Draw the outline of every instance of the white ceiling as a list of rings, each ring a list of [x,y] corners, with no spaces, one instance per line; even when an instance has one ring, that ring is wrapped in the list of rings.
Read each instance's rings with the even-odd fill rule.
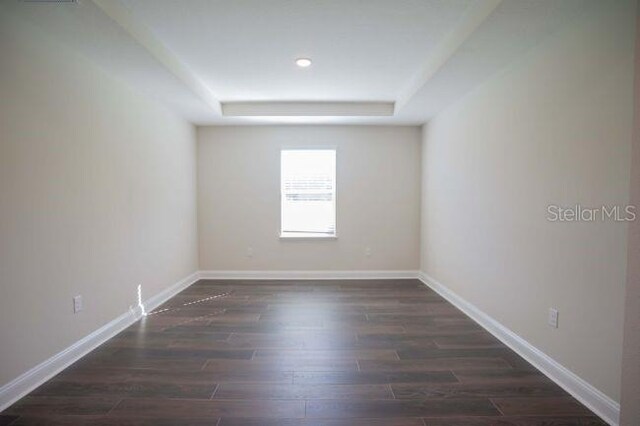
[[[420,124],[503,68],[577,15],[594,0],[184,0],[80,0],[75,4],[26,3],[12,0],[7,10],[31,22],[137,89],[165,103],[195,124],[330,123]],[[396,102],[395,114],[387,117],[304,117],[222,117],[220,102],[261,102],[261,110],[273,103],[303,101],[306,109],[315,102],[327,102],[318,109],[327,111],[327,105],[341,103]],[[313,65],[306,69],[297,68],[293,61],[299,57],[312,57]]]
[[[126,5],[183,61],[194,70],[222,101],[323,100],[331,101],[394,100],[403,85],[421,64],[425,56],[457,21],[471,0],[324,0],[320,1],[264,0],[191,0],[186,3],[173,0],[125,0]],[[312,68],[299,69],[293,61],[299,57],[313,58]]]

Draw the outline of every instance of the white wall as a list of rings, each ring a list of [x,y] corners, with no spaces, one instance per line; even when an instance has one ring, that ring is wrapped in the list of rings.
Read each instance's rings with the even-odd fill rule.
[[[252,126],[248,127],[198,127],[198,204],[200,247],[200,269],[205,270],[417,270],[419,263],[420,128],[414,127],[333,126]],[[337,240],[285,241],[279,239],[280,217],[280,150],[284,147],[337,147]],[[248,246],[254,249],[253,257],[246,257]],[[371,257],[365,257],[365,247],[371,247]]]
[[[195,132],[192,126],[161,107],[143,98],[60,45],[53,44],[39,30],[0,12],[0,217],[0,385],[8,382],[136,305],[136,287],[141,283],[144,298],[154,295],[197,270],[195,151]],[[78,293],[84,297],[85,310],[75,316],[72,311],[72,297]]]
[[[423,155],[422,270],[502,323],[615,400],[619,400],[627,234],[626,223],[552,223],[546,220],[548,204],[594,206],[627,204],[629,191],[632,112],[633,54],[635,1],[602,2],[560,33],[551,36],[505,70],[438,115],[424,129]],[[556,330],[546,325],[548,307],[559,308],[561,326]]]

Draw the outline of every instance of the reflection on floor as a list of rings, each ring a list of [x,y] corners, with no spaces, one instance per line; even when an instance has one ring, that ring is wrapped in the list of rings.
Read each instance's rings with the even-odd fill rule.
[[[270,281],[201,280],[0,414],[0,425],[114,425],[249,426],[302,425],[327,426],[600,425],[604,423],[547,378],[418,280]]]

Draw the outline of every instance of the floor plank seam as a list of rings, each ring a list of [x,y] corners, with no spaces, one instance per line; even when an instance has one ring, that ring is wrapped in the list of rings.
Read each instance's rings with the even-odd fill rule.
[[[388,387],[394,400],[397,399],[397,398],[394,392],[391,384],[387,384]]]
[[[210,399],[214,399],[214,397],[220,386],[220,384],[216,384],[215,388],[214,388],[213,392],[210,397]]]
[[[123,402],[124,398],[121,398],[111,407],[110,408],[105,414],[106,415],[108,415],[112,413],[118,406],[119,405]]]
[[[493,398],[488,398],[489,402],[493,405],[500,414],[501,416],[505,416],[505,414],[495,402]]]
[[[455,372],[454,370],[448,370],[453,376],[456,379],[457,383],[463,383]]]

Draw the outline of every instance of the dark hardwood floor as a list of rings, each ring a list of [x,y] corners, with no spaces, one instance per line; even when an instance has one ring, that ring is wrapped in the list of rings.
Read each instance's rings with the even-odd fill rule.
[[[278,281],[229,281],[201,280],[0,414],[0,425],[102,425],[261,426],[375,426],[600,425],[604,423],[538,371],[418,280]]]

